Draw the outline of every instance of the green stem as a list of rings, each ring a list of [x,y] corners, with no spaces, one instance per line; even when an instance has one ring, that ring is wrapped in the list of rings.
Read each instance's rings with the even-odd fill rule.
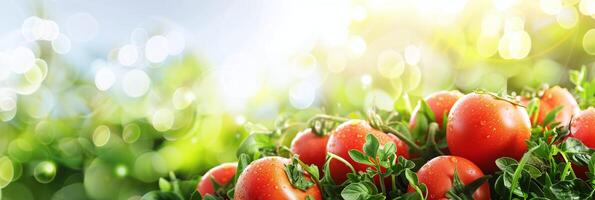
[[[380,128],[382,132],[389,133],[394,135],[404,142],[411,148],[416,152],[422,152],[423,150],[423,148],[418,145],[408,137],[406,136],[402,133],[398,131],[391,127],[384,125],[383,124]]]
[[[438,130],[438,125],[436,122],[432,122],[429,127],[428,131],[429,135],[428,140],[426,143],[430,145],[433,149],[436,152],[440,154],[438,155],[443,155],[443,153],[438,147],[435,140],[435,136]]]
[[[346,160],[335,154],[328,152],[326,153],[333,159],[335,159],[341,162],[348,167],[349,167],[352,172],[352,173],[357,174],[357,172],[351,164]]]
[[[392,187],[392,191],[397,191],[396,181],[396,177],[393,173],[393,175],[391,175]]]
[[[575,175],[573,170],[569,170],[571,169],[571,164],[567,157],[566,153],[561,151],[560,152],[566,164],[564,168],[563,173],[561,175],[561,180],[565,180],[566,177],[569,171],[570,171],[571,174],[573,178],[576,178],[576,175]]]
[[[379,163],[380,163],[379,159],[376,159],[375,165],[376,165],[377,172],[382,192],[383,193],[387,196],[386,187],[384,183],[384,178],[382,174],[381,167]]]

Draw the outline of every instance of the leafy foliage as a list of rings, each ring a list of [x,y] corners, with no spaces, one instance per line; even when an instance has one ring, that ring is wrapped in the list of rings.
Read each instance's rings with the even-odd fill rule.
[[[584,65],[579,71],[571,70],[569,74],[570,83],[571,81],[575,86],[575,94],[579,103],[579,105],[583,110],[591,106],[595,106],[595,79],[592,79],[589,81],[586,67]]]

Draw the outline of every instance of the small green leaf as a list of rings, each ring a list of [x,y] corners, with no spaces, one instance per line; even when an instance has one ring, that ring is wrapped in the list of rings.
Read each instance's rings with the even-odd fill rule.
[[[317,166],[313,164],[311,165],[306,168],[303,169],[310,174],[313,178],[318,180],[319,178],[320,180],[319,170]]]
[[[496,164],[499,169],[504,171],[505,170],[506,170],[508,166],[518,164],[518,163],[519,162],[514,159],[507,157],[501,157],[503,158],[499,158],[496,160]],[[511,171],[508,173],[512,173],[515,171]]]
[[[387,157],[388,156],[395,154],[397,150],[396,147],[396,145],[392,142],[388,142],[386,143],[385,143],[382,149]],[[385,158],[381,159],[383,160],[387,159]]]
[[[377,138],[373,135],[372,134],[368,134],[366,137],[365,143],[363,147],[364,153],[368,156],[374,158],[376,158],[377,152],[379,147],[379,143]]]
[[[368,157],[361,152],[357,150],[353,149],[352,149],[348,151],[348,153],[352,159],[356,162],[368,165],[373,165],[373,164]]]
[[[543,122],[543,126],[546,127],[550,125],[554,121],[556,117],[563,107],[561,104],[560,106],[558,106],[546,114],[546,115]]]
[[[341,192],[341,197],[346,200],[367,200],[371,198],[376,199],[378,199],[378,197],[372,197],[377,194],[378,194],[378,191],[373,183],[368,181],[365,181],[361,182],[351,183],[344,188]]]

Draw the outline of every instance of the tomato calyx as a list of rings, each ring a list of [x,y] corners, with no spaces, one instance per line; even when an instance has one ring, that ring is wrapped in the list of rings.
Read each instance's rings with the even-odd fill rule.
[[[316,135],[321,136],[327,135],[327,134],[339,124],[349,120],[348,119],[340,117],[322,114],[318,114],[320,115],[316,115],[308,120],[307,125]]]
[[[485,94],[489,95],[498,100],[506,101],[507,102],[516,106],[522,107],[526,107],[519,102],[519,101],[514,98],[515,97],[504,92],[500,93],[496,93],[487,91],[482,89],[477,89],[479,90],[475,90],[474,93],[481,94]]]
[[[452,188],[446,192],[445,196],[449,198],[449,199],[462,200],[474,200],[473,196],[474,192],[480,188],[484,183],[488,181],[491,177],[490,175],[486,175],[481,177],[466,185],[462,182],[460,178],[456,169],[455,167],[453,178]]]

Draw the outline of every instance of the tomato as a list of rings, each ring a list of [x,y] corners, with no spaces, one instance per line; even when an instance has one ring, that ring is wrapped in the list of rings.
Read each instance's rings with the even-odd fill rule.
[[[369,166],[355,162],[349,155],[348,151],[352,149],[363,151],[363,147],[367,134],[373,134],[378,140],[380,145],[383,145],[388,142],[393,142],[396,146],[398,156],[409,157],[408,146],[395,136],[391,136],[380,131],[373,129],[367,122],[360,120],[351,120],[341,124],[332,132],[327,145],[327,151],[336,155],[344,159],[352,165],[356,170],[361,172],[365,171]],[[336,183],[339,184],[343,183],[347,178],[347,174],[352,172],[347,166],[334,158],[330,163],[331,176]]]
[[[225,185],[229,183],[234,178],[236,171],[237,167],[237,163],[223,163],[211,169],[203,175],[200,181],[197,186],[197,190],[203,197],[207,194],[215,194],[214,188],[211,181],[211,176],[217,184],[221,185]]]
[[[531,134],[531,126],[528,115],[524,108],[504,100],[499,99],[488,94],[482,94],[472,93],[466,95],[457,101],[453,107],[448,117],[447,132],[446,136],[448,147],[452,155],[463,157],[478,165],[485,172],[494,172],[497,168],[495,164],[495,160],[501,157],[510,157],[519,160],[527,149],[525,141],[529,139]]]
[[[539,102],[539,112],[537,118],[537,123],[542,124],[547,114],[557,107],[562,105],[562,109],[558,113],[555,119],[556,122],[559,122],[563,125],[568,125],[573,115],[574,115],[580,111],[580,109],[577,102],[573,96],[567,89],[556,86],[551,88],[546,89],[540,97]],[[529,100],[521,98],[521,103],[526,106],[528,104]]]
[[[586,146],[590,148],[595,148],[595,108],[588,108],[588,109],[578,113],[575,117],[571,123],[569,138],[570,136],[579,140]],[[586,173],[589,170],[585,167],[572,165],[575,171],[576,175],[582,178],[587,178]]]
[[[323,199],[321,193],[317,185],[312,186],[304,191],[296,188],[291,184],[285,171],[286,165],[291,163],[290,159],[274,156],[270,157],[265,157],[254,161],[246,167],[239,177],[235,187],[234,200],[255,200],[278,199],[305,199],[309,196],[315,199],[319,200]]]
[[[311,129],[307,129],[299,133],[298,133],[291,143],[291,150],[294,154],[298,155],[300,160],[309,165],[313,164],[317,166],[321,171],[323,167],[326,159],[326,147],[329,136],[327,135],[320,136],[315,134]]]
[[[590,148],[595,148],[595,108],[592,107],[578,113],[571,123],[571,127],[569,136],[577,139],[581,141],[586,146]]]
[[[418,178],[420,183],[424,183],[427,187],[428,191],[428,200],[441,199],[446,199],[445,193],[452,188],[453,179],[455,170],[460,180],[466,185],[484,176],[483,172],[472,162],[464,158],[456,156],[440,156],[432,159],[422,166],[417,173]],[[488,183],[486,182],[473,193],[473,199],[478,200],[486,200],[490,199],[490,189]],[[410,186],[407,190],[412,193],[415,190]]]
[[[452,107],[458,99],[464,95],[460,92],[455,90],[456,91],[440,91],[432,94],[424,98],[424,99],[434,114],[435,115],[435,119],[439,126],[439,128],[443,128],[444,116],[448,116],[448,115]],[[418,113],[420,108],[420,103],[414,109],[411,116],[409,124],[410,131],[414,129],[416,125],[416,117]]]

